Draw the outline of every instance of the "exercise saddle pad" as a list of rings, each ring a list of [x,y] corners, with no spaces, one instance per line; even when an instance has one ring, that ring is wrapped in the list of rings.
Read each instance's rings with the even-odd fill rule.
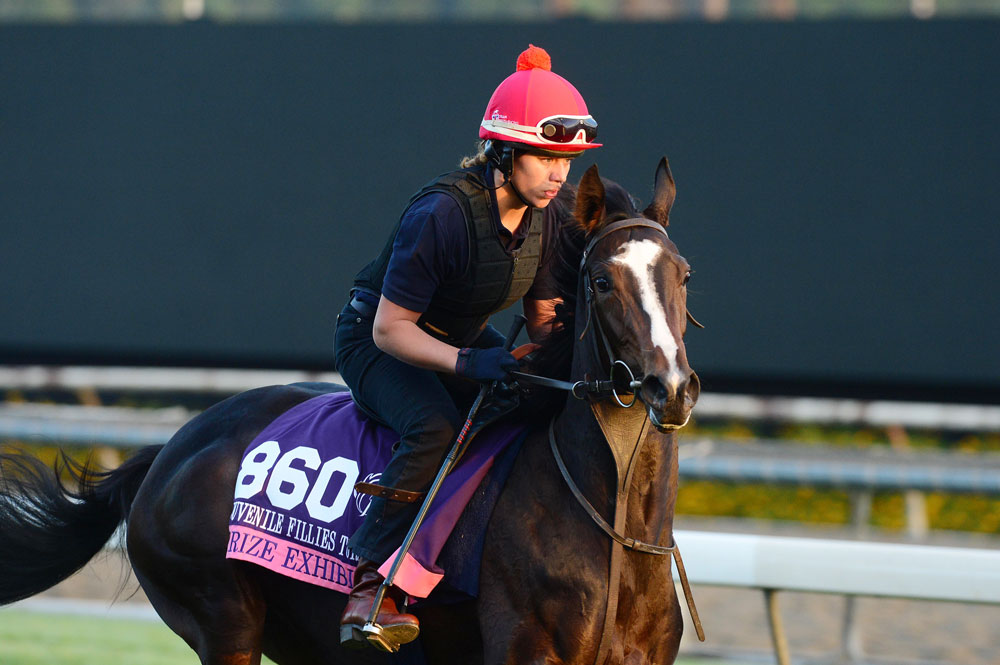
[[[372,498],[353,489],[357,481],[377,483],[399,437],[396,433],[365,416],[355,406],[348,392],[323,394],[299,404],[275,419],[247,446],[236,482],[226,557],[251,562],[295,579],[349,594],[358,557],[347,546],[350,535],[360,526]],[[395,579],[396,585],[415,598],[426,598],[445,574],[436,562],[460,515],[499,454],[522,440],[526,429],[505,422],[488,427],[473,438],[462,458],[445,480]],[[379,568],[384,576],[395,559],[395,553]]]

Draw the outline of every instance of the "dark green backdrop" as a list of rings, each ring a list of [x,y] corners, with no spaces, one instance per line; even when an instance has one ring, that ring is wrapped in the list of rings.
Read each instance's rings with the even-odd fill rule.
[[[689,355],[710,389],[789,390],[997,399],[1000,394],[1000,293],[992,264],[1000,246],[1000,88],[996,74],[1000,22],[887,22],[607,24],[603,23],[226,26],[5,26],[0,35],[0,362],[89,362],[331,367],[332,326],[355,270],[377,251],[410,193],[472,149],[485,101],[529,41],[547,47],[559,72],[577,84],[600,123],[604,148],[577,162],[575,177],[595,159],[604,173],[646,198],[657,159],[668,154],[679,186],[671,234],[693,265],[690,308],[708,329],[689,332]]]

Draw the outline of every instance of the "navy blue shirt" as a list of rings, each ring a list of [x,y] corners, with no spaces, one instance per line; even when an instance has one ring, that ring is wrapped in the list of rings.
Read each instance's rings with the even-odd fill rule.
[[[432,192],[418,199],[405,211],[395,238],[382,289],[383,295],[395,304],[411,311],[425,312],[439,285],[461,278],[466,272],[470,258],[470,251],[464,216],[459,204],[449,195],[439,192]],[[554,232],[557,227],[552,204],[546,208],[545,221],[542,231],[542,255],[538,273],[526,297],[537,299],[556,298],[557,294],[548,277],[548,271],[542,268],[546,258],[545,248],[553,244]],[[499,236],[506,242],[509,251],[518,247],[527,234],[526,217],[513,235],[500,222],[495,196],[490,193],[490,212]],[[492,176],[492,170],[487,170],[487,177]]]

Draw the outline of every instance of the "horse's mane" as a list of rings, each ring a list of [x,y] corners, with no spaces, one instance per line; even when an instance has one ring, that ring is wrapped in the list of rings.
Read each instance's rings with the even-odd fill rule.
[[[553,252],[549,259],[553,263],[550,268],[559,297],[563,302],[555,308],[556,317],[552,332],[541,343],[542,348],[532,354],[530,372],[543,376],[569,381],[573,354],[577,290],[580,262],[587,239],[584,228],[575,215],[577,187],[566,183],[550,205],[554,206],[559,230]],[[605,191],[606,223],[643,216],[637,209],[637,203],[624,187],[612,181],[602,178]],[[536,390],[529,411],[544,416],[551,416],[562,407],[566,393],[550,390]]]

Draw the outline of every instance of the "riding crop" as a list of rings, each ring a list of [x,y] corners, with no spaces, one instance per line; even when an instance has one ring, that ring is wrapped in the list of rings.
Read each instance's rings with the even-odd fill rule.
[[[483,384],[471,407],[466,420],[443,462],[422,503],[420,508],[401,545],[386,577],[377,590],[369,617],[362,630],[369,641],[387,651],[394,652],[401,646],[382,637],[382,628],[376,621],[384,598],[403,563],[405,557],[445,478],[449,474],[464,450],[468,433],[482,403],[492,384]],[[516,315],[502,348],[509,352],[526,321],[524,316]]]

